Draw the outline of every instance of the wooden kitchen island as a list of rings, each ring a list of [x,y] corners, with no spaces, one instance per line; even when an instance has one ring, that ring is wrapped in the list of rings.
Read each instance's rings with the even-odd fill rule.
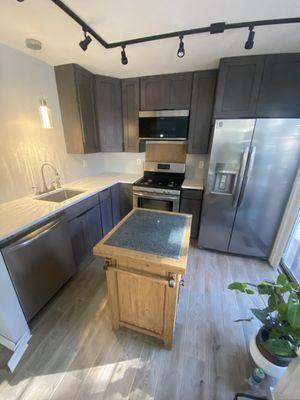
[[[131,211],[121,222],[94,247],[94,254],[106,258],[106,271],[109,301],[113,328],[117,329],[122,326],[162,339],[166,347],[171,350],[172,346],[180,284],[186,270],[192,217],[190,215],[137,208]]]

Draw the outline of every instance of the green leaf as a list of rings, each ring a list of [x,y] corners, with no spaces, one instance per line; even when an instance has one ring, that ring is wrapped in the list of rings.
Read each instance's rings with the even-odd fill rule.
[[[295,356],[295,353],[291,347],[288,341],[283,339],[268,339],[268,340],[262,343],[263,347],[264,347],[271,353],[275,355],[287,357],[291,357]]]
[[[300,303],[299,299],[297,295],[292,293],[289,297],[288,302],[288,320],[291,326],[296,329],[300,329]]]
[[[270,295],[274,293],[274,287],[269,285],[269,284],[262,283],[257,286],[258,292],[258,293],[262,295],[266,294]]]
[[[286,318],[287,317],[288,305],[288,304],[283,302],[283,303],[278,304],[278,307],[277,308],[280,314],[283,318]]]
[[[251,322],[254,318],[255,317],[250,317],[248,318],[244,318],[235,320],[234,322]]]
[[[278,275],[277,280],[277,284],[284,286],[288,283],[288,281],[286,275],[283,273],[282,273]]]
[[[269,312],[267,310],[253,309],[251,309],[251,311],[257,319],[259,319],[263,324],[268,325],[269,321],[268,322]]]
[[[255,293],[256,292],[251,289],[246,288],[245,291],[245,293],[250,294],[250,295],[255,294]]]
[[[234,282],[228,285],[228,289],[233,290],[237,290],[243,293],[245,293],[245,289],[247,288],[247,284],[245,283],[238,282]]]

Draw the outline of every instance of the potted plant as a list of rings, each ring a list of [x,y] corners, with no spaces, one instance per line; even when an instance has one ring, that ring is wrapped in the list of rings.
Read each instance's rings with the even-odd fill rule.
[[[293,357],[297,356],[297,351],[300,346],[300,286],[288,280],[285,274],[281,273],[275,282],[264,281],[256,285],[251,283],[241,282],[233,282],[227,287],[231,290],[236,290],[247,295],[252,296],[258,294],[262,300],[263,307],[259,307],[251,308],[252,316],[248,318],[239,319],[235,322],[245,321],[249,322],[255,317],[263,324],[259,331],[253,339],[250,348],[251,354],[255,362],[260,366],[265,369],[266,373],[276,377],[280,377]]]

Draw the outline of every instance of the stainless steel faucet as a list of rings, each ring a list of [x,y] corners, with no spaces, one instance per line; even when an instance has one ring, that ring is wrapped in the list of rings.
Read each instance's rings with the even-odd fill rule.
[[[41,193],[45,193],[56,189],[61,187],[61,178],[56,167],[50,163],[48,162],[46,162],[42,164],[41,169],[41,173],[43,185],[41,192]],[[45,177],[44,170],[46,166],[48,166],[52,168],[55,174],[55,180],[50,183],[50,187],[47,186]]]

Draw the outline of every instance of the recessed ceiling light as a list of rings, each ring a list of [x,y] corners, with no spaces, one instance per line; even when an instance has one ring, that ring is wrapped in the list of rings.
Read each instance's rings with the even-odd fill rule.
[[[31,38],[27,38],[25,41],[25,43],[27,47],[28,48],[32,50],[41,50],[42,48],[42,43],[38,40]]]

